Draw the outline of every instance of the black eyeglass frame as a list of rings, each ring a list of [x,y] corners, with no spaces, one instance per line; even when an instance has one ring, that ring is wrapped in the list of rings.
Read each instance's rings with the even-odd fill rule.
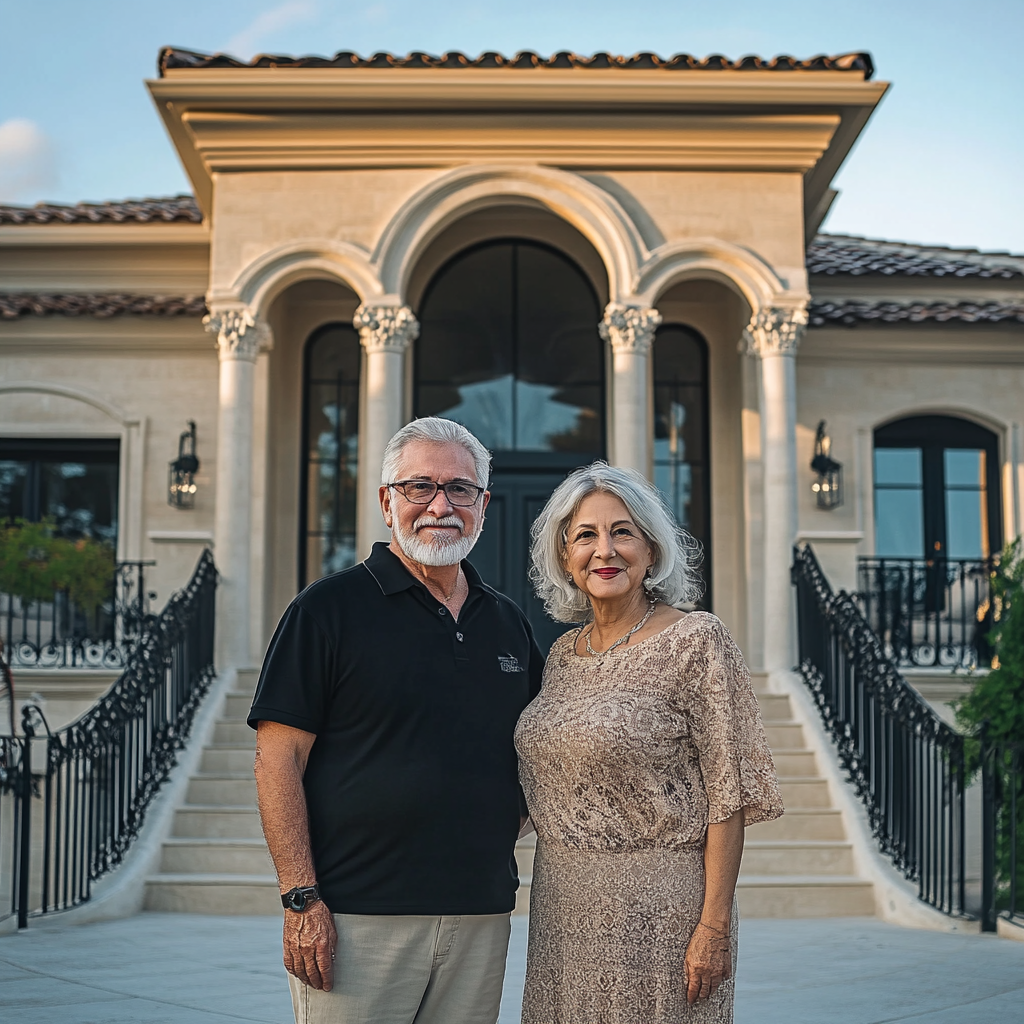
[[[444,491],[446,499],[453,507],[468,508],[475,506],[487,488],[464,481],[456,480],[441,484],[435,481],[409,479],[388,484],[387,487],[397,489],[409,503],[420,505],[429,505],[436,497],[438,491]],[[406,493],[405,487],[411,484],[428,484],[435,488],[427,500],[415,500]],[[456,486],[476,491],[473,501],[468,504],[461,504],[453,500],[447,488]]]

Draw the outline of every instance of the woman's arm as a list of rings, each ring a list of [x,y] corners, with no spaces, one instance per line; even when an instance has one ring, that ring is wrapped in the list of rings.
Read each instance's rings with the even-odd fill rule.
[[[731,923],[732,907],[744,843],[744,812],[742,808],[725,821],[708,825],[705,849],[705,898],[701,917],[688,946],[685,959],[688,1002],[710,997],[731,973]]]

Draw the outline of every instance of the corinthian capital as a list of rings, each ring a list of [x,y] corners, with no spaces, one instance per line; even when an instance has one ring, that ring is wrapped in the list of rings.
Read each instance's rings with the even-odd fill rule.
[[[254,361],[261,346],[269,342],[270,332],[268,325],[260,318],[255,315],[245,306],[210,311],[204,318],[203,323],[207,331],[216,337],[221,359],[238,359]]]
[[[602,338],[609,342],[614,352],[634,352],[644,354],[649,352],[655,332],[662,320],[661,314],[655,309],[628,306],[618,303],[609,303],[605,309],[603,318],[599,326],[599,331]]]
[[[404,352],[419,335],[419,324],[411,310],[405,306],[375,306],[363,304],[358,307],[352,322],[359,332],[362,345],[367,352],[389,351]]]
[[[741,347],[747,354],[762,357],[781,354],[795,354],[808,322],[808,314],[805,306],[788,308],[769,307],[759,310],[752,318],[744,331]]]

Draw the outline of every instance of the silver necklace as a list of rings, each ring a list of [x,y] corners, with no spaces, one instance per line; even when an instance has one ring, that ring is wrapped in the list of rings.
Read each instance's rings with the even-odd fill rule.
[[[604,651],[600,652],[595,651],[591,645],[590,639],[594,626],[592,625],[585,635],[586,647],[588,654],[592,656],[609,653],[621,645],[625,643],[637,632],[644,626],[654,612],[657,602],[651,601],[647,611],[640,621],[630,630],[623,636]]]

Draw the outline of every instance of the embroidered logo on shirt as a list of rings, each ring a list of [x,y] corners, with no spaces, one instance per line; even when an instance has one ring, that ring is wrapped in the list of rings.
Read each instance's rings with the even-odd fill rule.
[[[507,673],[518,673],[526,671],[519,663],[517,658],[509,654],[499,654],[498,659],[501,671]]]

